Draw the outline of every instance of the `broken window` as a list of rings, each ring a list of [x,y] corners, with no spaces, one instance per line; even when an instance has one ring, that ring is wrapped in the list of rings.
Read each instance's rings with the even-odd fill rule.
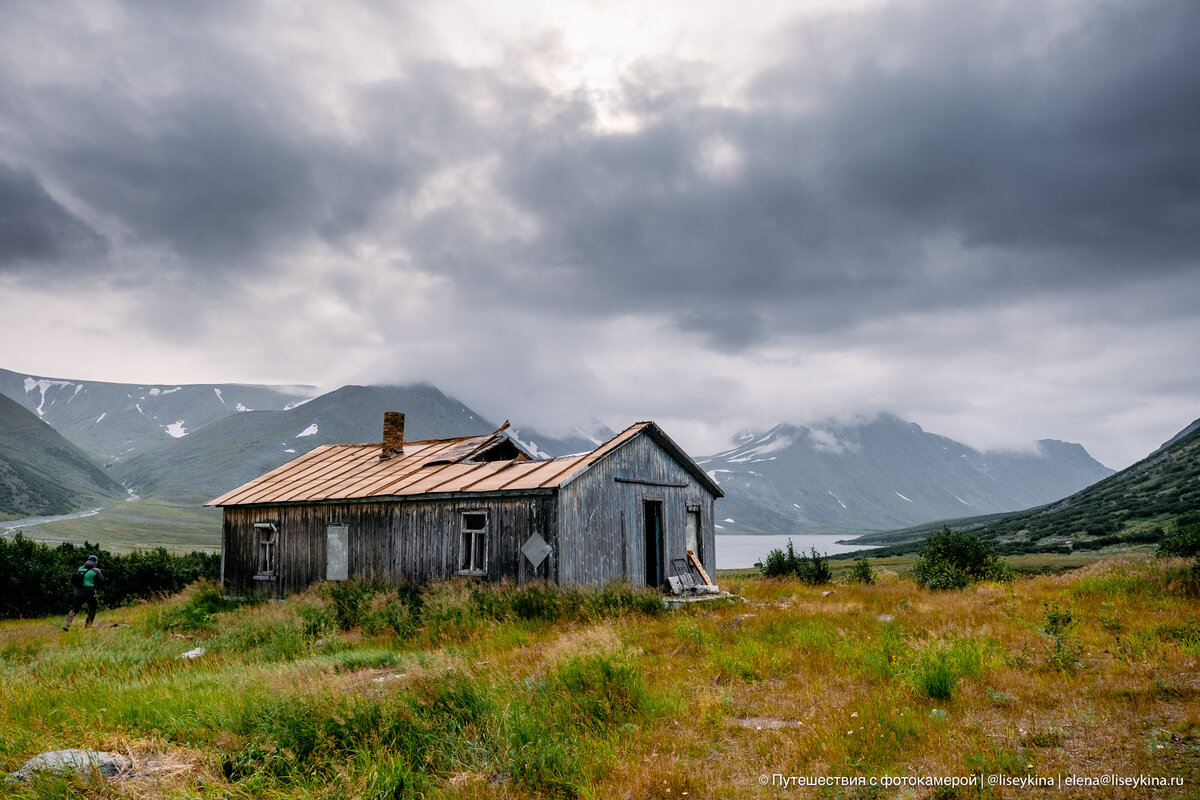
[[[462,512],[459,569],[459,574],[485,575],[487,570],[487,549],[488,513],[483,511]]]
[[[256,543],[257,571],[253,578],[257,580],[273,580],[276,576],[276,549],[278,538],[278,530],[276,524],[269,522],[255,522],[254,526]]]

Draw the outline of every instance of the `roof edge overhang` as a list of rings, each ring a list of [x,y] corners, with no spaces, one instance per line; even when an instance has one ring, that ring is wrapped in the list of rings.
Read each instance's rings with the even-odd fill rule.
[[[236,503],[218,506],[223,509],[230,508],[267,508],[287,506],[314,506],[348,504],[362,504],[382,502],[388,502],[400,504],[433,501],[458,500],[467,501],[479,499],[513,499],[525,496],[547,496],[555,494],[559,487],[547,487],[545,488],[526,488],[510,490],[495,490],[480,492],[449,492],[402,495],[383,495],[353,498],[331,498],[316,500],[299,500],[253,503]]]

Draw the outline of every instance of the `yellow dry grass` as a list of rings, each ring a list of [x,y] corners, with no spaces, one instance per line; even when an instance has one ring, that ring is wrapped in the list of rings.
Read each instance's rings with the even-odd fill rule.
[[[1090,565],[1075,573],[980,586],[967,591],[930,593],[907,581],[888,579],[876,585],[815,588],[780,581],[746,580],[738,585],[746,604],[694,614],[683,639],[694,643],[711,634],[709,645],[680,647],[678,620],[657,621],[643,638],[656,662],[648,672],[658,684],[680,692],[680,712],[655,726],[651,744],[622,766],[600,794],[615,797],[700,797],[875,796],[869,788],[783,788],[769,785],[773,774],[813,778],[895,775],[916,777],[981,775],[980,794],[917,787],[901,797],[1036,796],[1036,790],[987,786],[986,781],[1059,776],[1182,779],[1182,787],[1055,787],[1054,797],[1195,797],[1200,790],[1200,645],[1196,600],[1163,590],[1162,574],[1177,564],[1124,559]],[[949,699],[929,699],[897,675],[881,679],[862,672],[863,656],[889,627],[901,632],[906,658],[956,642],[984,643],[987,654],[977,676],[963,675]],[[1048,604],[1068,608],[1079,622],[1068,638],[1079,646],[1079,665],[1067,670],[1050,660],[1052,641],[1041,629]],[[730,675],[723,661],[739,651],[752,669],[742,676]],[[1145,593],[1116,595],[1111,593],[1141,580]],[[828,632],[829,642],[813,644],[812,629]],[[765,635],[771,627],[793,630],[793,636]],[[751,641],[766,642],[767,652],[752,652]]]
[[[124,610],[105,618],[123,627],[88,632],[100,658],[77,676],[70,667],[70,644],[41,621],[0,623],[0,732],[11,738],[0,750],[12,765],[48,744],[113,749],[133,757],[139,779],[106,785],[89,797],[244,797],[239,784],[224,779],[217,750],[236,751],[246,742],[231,732],[194,727],[183,708],[165,721],[174,733],[140,730],[138,702],[184,690],[211,703],[244,696],[317,699],[434,696],[437,685],[465,677],[491,700],[494,725],[530,699],[528,686],[583,655],[632,664],[649,698],[632,719],[613,730],[582,731],[572,745],[591,752],[581,796],[602,798],[951,798],[955,797],[1184,798],[1200,796],[1200,604],[1185,591],[1183,562],[1120,558],[1093,563],[1073,572],[933,593],[891,572],[872,585],[841,584],[813,588],[793,581],[738,578],[724,586],[742,596],[738,602],[696,604],[656,617],[634,614],[608,620],[537,623],[485,621],[433,645],[355,632],[331,634],[337,646],[275,661],[246,659],[229,649],[192,664],[173,655],[196,644],[159,633],[138,635],[140,621],[152,606]],[[503,739],[494,739],[492,754],[429,777],[425,796],[459,798],[549,796],[505,774]],[[27,698],[50,679],[52,693],[84,691],[101,679],[121,707],[126,727],[105,728],[105,714],[87,723],[40,716]],[[982,786],[956,790],[933,787],[780,787],[774,775],[808,779],[977,777]],[[232,612],[222,624],[250,631],[297,625],[297,607],[322,602],[313,595]],[[1183,786],[1068,786],[1034,789],[988,784],[988,780],[1105,778],[1180,780]],[[338,797],[336,786],[295,786],[279,797]],[[368,785],[363,765],[346,765],[345,789],[352,796]],[[1052,609],[1071,617],[1057,648],[1046,627]],[[144,651],[156,663],[140,667],[134,655]]]

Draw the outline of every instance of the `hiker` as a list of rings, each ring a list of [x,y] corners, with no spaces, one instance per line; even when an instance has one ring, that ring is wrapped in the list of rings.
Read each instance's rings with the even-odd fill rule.
[[[74,588],[73,604],[63,627],[63,631],[68,631],[75,616],[86,603],[88,607],[88,615],[86,619],[85,628],[90,627],[95,619],[97,608],[97,602],[96,593],[98,585],[103,582],[104,577],[98,566],[98,557],[94,555],[89,555],[85,563],[72,576],[72,584]]]

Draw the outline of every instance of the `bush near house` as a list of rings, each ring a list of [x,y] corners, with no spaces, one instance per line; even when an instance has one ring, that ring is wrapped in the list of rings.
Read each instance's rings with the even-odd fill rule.
[[[817,553],[816,548],[811,548],[809,556],[797,555],[792,542],[789,538],[786,550],[775,549],[771,551],[759,566],[761,572],[764,577],[795,577],[810,585],[819,585],[832,581],[832,570],[826,556]]]
[[[993,546],[974,535],[953,531],[945,525],[942,531],[929,537],[922,549],[912,572],[918,583],[931,589],[945,590],[963,588],[974,582],[990,580],[1013,580],[1012,570],[1000,558]]]

